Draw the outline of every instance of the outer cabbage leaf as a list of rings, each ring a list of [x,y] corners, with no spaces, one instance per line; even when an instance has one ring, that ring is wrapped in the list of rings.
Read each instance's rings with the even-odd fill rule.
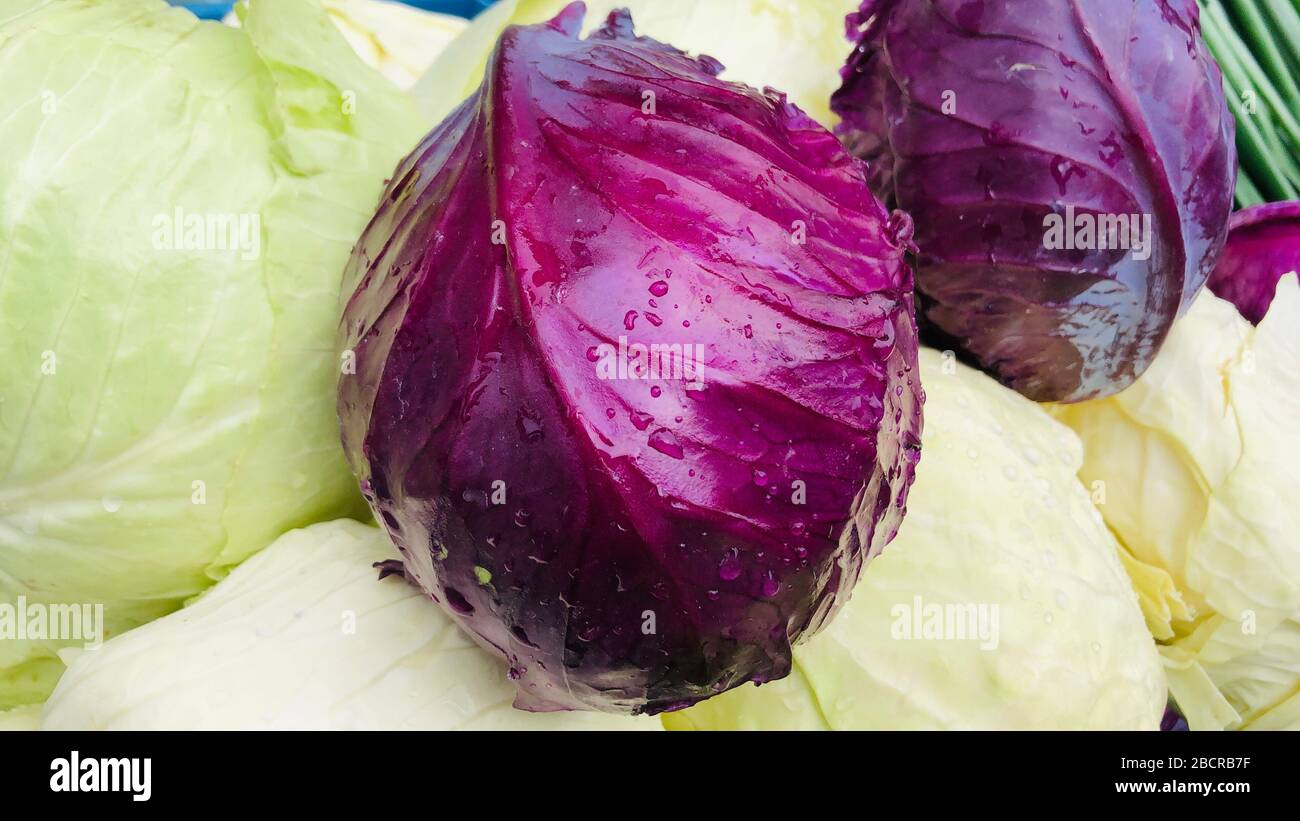
[[[1193,633],[1161,649],[1168,671],[1171,688],[1192,729],[1300,729],[1300,613],[1268,631],[1261,641],[1242,631],[1241,623],[1216,614],[1205,620]]]
[[[1160,661],[1117,555],[1119,549],[1075,473],[1083,455],[1078,438],[1034,404],[974,370],[923,347],[919,363],[927,394],[924,451],[906,520],[892,546],[867,568],[849,604],[825,631],[795,650],[795,671],[786,681],[741,688],[664,718],[668,729],[1157,729],[1166,706],[1166,689]],[[929,639],[914,620],[931,606],[985,608],[990,626],[997,607],[996,642],[980,638],[972,627]]]
[[[1227,244],[1209,283],[1209,288],[1218,296],[1233,303],[1245,318],[1257,325],[1267,313],[1274,297],[1278,282],[1285,274],[1300,271],[1300,202],[1279,202],[1254,207],[1233,214]]]
[[[170,611],[287,529],[324,518],[365,512],[339,448],[331,395],[339,368],[333,348],[340,272],[392,165],[418,138],[418,119],[409,100],[358,60],[316,4],[302,0],[254,2],[241,31],[207,21],[154,0],[5,3],[0,18],[6,94],[0,102],[0,405],[0,603],[103,603],[110,636]],[[43,698],[55,678],[58,641],[0,641],[0,706]],[[177,250],[174,230],[189,220],[228,216],[261,222],[235,250]]]
[[[470,23],[461,17],[426,11],[391,0],[322,0],[324,9],[361,59],[400,88],[409,89],[432,63],[441,51],[466,29]],[[233,11],[224,19],[227,24],[238,25],[237,14]]]
[[[1170,689],[1193,730],[1254,725],[1274,710],[1295,710],[1294,695],[1300,688],[1293,651],[1295,623],[1300,616],[1300,511],[1294,503],[1294,490],[1300,479],[1300,336],[1300,291],[1295,274],[1282,277],[1268,315],[1254,328],[1229,304],[1207,291],[1176,326],[1159,358],[1139,381],[1115,398],[1060,408],[1060,418],[1081,434],[1087,456],[1081,475],[1086,482],[1104,482],[1106,502],[1101,509],[1108,523],[1140,563],[1165,571],[1189,611],[1152,625],[1170,668]],[[1152,576],[1144,573],[1137,584],[1150,589]]]
[[[613,9],[629,8],[641,33],[693,53],[705,53],[717,59],[726,67],[720,77],[758,87],[772,86],[785,92],[791,101],[828,128],[836,121],[829,108],[829,99],[839,82],[838,72],[849,49],[843,39],[845,15],[853,8],[852,0],[612,0],[587,0],[589,29],[594,29]],[[412,93],[431,122],[439,122],[477,89],[493,46],[505,26],[545,22],[560,12],[569,0],[500,0],[473,20],[469,29],[447,49],[416,84]]]
[[[1173,324],[1206,282],[1222,247],[1232,206],[1236,166],[1233,121],[1225,103],[1221,74],[1201,39],[1195,0],[1008,0],[996,3],[961,0],[866,0],[851,21],[860,42],[844,71],[845,82],[832,101],[847,146],[871,165],[876,193],[909,212],[917,223],[919,310],[942,346],[953,346],[1005,384],[1036,400],[1076,401],[1113,394],[1134,381],[1149,366]],[[1118,232],[1120,216],[1136,218],[1142,244]]]
[[[39,729],[41,710],[40,705],[32,704],[14,708],[9,710],[0,711],[0,732],[7,731],[29,731]]]
[[[656,720],[583,713],[537,715],[514,710],[505,667],[473,644],[415,588],[398,578],[377,579],[372,564],[396,557],[381,529],[342,519],[291,532],[235,570],[192,605],[91,650],[65,650],[72,663],[45,709],[43,729],[122,729],[145,730],[217,729],[406,730],[487,729],[661,729]]]
[[[404,161],[355,252],[346,281],[358,287],[345,312],[341,336],[357,367],[340,381],[339,408],[347,453],[375,510],[403,552],[408,572],[470,632],[510,662],[518,677],[522,707],[657,711],[674,708],[752,680],[788,674],[791,643],[821,627],[852,588],[862,564],[882,549],[899,526],[919,449],[920,395],[904,216],[891,218],[866,190],[862,168],[832,137],[781,96],[715,80],[715,64],[632,34],[630,17],[618,13],[587,40],[577,39],[582,9],[576,4],[547,25],[507,28],[489,66],[486,85]],[[640,375],[618,349],[678,345],[700,367],[669,374],[672,356]]]

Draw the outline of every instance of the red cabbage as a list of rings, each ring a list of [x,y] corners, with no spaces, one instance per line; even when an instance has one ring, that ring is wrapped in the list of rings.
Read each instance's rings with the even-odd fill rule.
[[[909,212],[916,222],[918,311],[938,344],[950,345],[1008,385],[1035,400],[1075,401],[1117,393],[1147,369],[1177,316],[1188,307],[1211,273],[1224,240],[1235,182],[1234,124],[1226,105],[1220,71],[1201,39],[1195,0],[866,0],[848,22],[857,44],[831,106],[841,117],[844,144],[870,164],[875,193]],[[1118,218],[1139,231],[1125,243]]]
[[[1258,324],[1266,314],[1275,294],[1278,281],[1286,274],[1300,271],[1300,202],[1281,202],[1256,206],[1236,213],[1232,216],[1227,244],[1209,281],[1210,290],[1221,298],[1232,302],[1243,316],[1253,324]]]
[[[575,3],[548,24],[506,29],[489,61],[484,84],[400,164],[348,267],[341,341],[356,370],[340,379],[339,406],[345,448],[373,509],[402,552],[405,572],[486,647],[507,659],[523,708],[658,712],[682,707],[747,682],[777,679],[791,670],[791,643],[820,629],[849,595],[864,563],[884,548],[901,523],[920,448],[921,405],[911,273],[904,258],[911,228],[905,215],[889,215],[870,193],[862,164],[781,94],[717,80],[720,65],[634,34],[629,14],[617,11],[585,41],[578,38],[584,7]],[[677,370],[670,349],[658,348],[659,373],[640,372],[635,346],[681,346]]]

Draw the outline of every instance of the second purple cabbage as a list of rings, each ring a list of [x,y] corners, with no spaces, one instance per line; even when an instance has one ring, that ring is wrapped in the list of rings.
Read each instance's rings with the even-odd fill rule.
[[[1226,107],[1220,71],[1201,40],[1195,0],[1003,0],[866,0],[848,23],[857,43],[831,107],[843,117],[842,138],[854,153],[868,161],[876,194],[908,211],[916,222],[918,308],[940,344],[953,346],[1009,386],[1038,401],[1077,401],[1117,393],[1146,371],[1174,321],[1206,283],[1224,241],[1235,181],[1234,123]],[[1120,230],[1135,228],[1126,248]],[[1065,229],[1052,239],[1052,224]]]

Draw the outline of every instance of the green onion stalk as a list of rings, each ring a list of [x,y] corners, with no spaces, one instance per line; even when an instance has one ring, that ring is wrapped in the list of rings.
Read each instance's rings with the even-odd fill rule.
[[[1225,95],[1237,122],[1237,139],[1240,167],[1236,197],[1238,206],[1242,208],[1268,201],[1300,199],[1300,85],[1300,0],[1200,0],[1202,29],[1207,44],[1223,70]]]

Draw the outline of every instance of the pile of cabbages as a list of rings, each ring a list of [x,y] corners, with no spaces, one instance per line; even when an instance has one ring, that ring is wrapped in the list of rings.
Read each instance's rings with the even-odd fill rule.
[[[1134,4],[1126,0],[817,0],[503,0],[467,26],[359,0],[248,0],[231,26],[201,21],[158,0],[32,3],[0,15],[0,350],[0,726],[60,728],[685,729],[1050,728],[1300,728],[1300,282],[1300,205],[1282,202],[1232,214],[1237,165],[1233,117],[1192,0]],[[409,42],[428,24],[427,70]]]

